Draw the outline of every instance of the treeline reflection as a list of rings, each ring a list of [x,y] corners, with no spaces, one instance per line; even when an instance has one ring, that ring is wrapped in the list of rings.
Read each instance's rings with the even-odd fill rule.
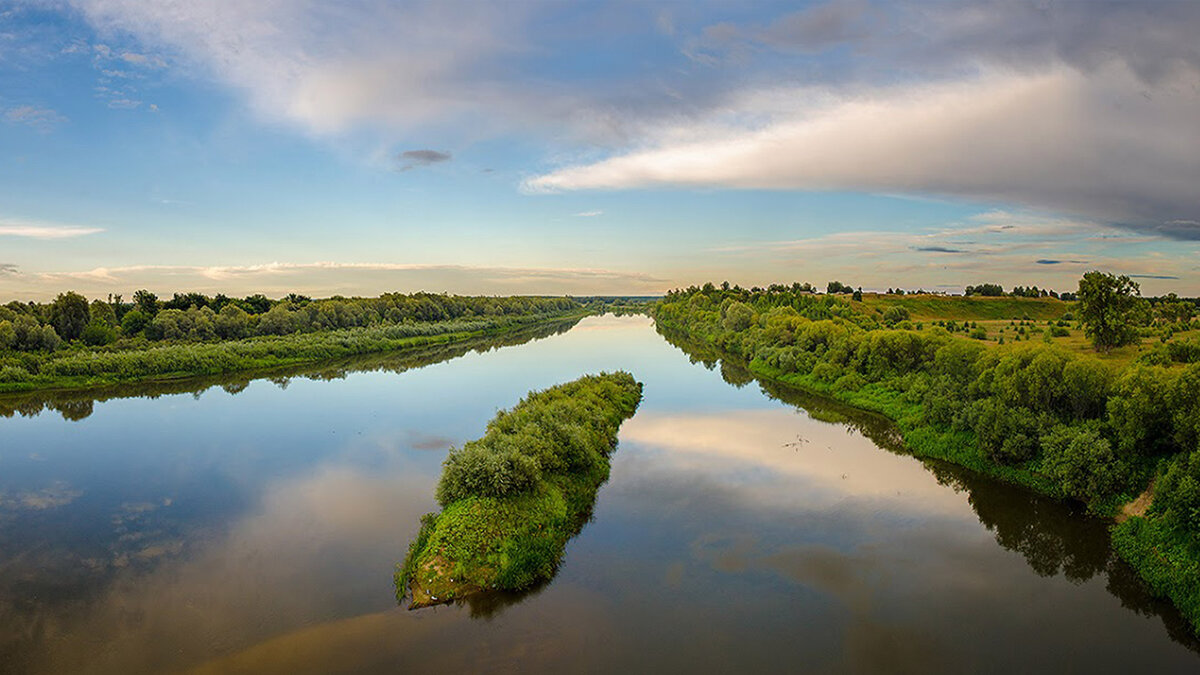
[[[1056,500],[1017,487],[989,479],[956,465],[934,459],[918,458],[940,483],[967,494],[969,503],[982,524],[995,534],[995,539],[1003,548],[1019,553],[1034,572],[1043,577],[1062,576],[1077,585],[1104,574],[1108,592],[1120,600],[1121,605],[1139,615],[1160,618],[1172,640],[1200,654],[1200,642],[1178,611],[1169,602],[1152,596],[1133,570],[1112,552],[1108,522],[1088,514],[1084,506]],[[770,381],[758,380],[749,370],[706,345],[700,344],[674,331],[660,327],[656,330],[671,344],[685,353],[691,361],[720,372],[726,382],[740,388],[756,381],[767,396],[802,409],[811,417],[821,421],[848,426],[888,451],[899,454],[910,454],[900,433],[888,419],[872,412],[856,409],[819,395]]]
[[[323,380],[342,379],[353,373],[368,372],[391,372],[398,373],[457,358],[473,352],[483,353],[507,346],[514,346],[564,333],[578,323],[579,318],[571,318],[491,336],[485,336],[452,343],[429,345],[399,352],[377,353],[269,370],[124,384],[77,390],[23,392],[0,395],[0,416],[10,418],[15,416],[34,417],[45,412],[56,412],[69,421],[82,421],[93,414],[96,403],[125,398],[156,398],[167,395],[190,394],[198,397],[210,389],[219,388],[232,395],[242,392],[255,380],[269,380],[285,390],[292,379]]]

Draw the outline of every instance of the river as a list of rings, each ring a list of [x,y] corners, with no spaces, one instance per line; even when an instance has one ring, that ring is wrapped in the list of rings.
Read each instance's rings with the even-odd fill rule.
[[[508,338],[402,357],[378,356],[250,378],[211,379],[54,397],[0,399],[0,532],[0,673],[265,672],[965,672],[1118,671],[1197,672],[1200,648],[1171,607],[1153,598],[1108,548],[1106,525],[1076,508],[905,454],[886,421],[795,392],[761,385],[734,366],[667,342],[646,317],[606,316]],[[626,369],[646,385],[639,413],[622,427],[610,480],[601,488],[592,519],[571,543],[556,578],[530,593],[416,611],[397,606],[392,574],[423,514],[436,508],[432,494],[448,447],[480,436],[489,418],[527,393],[595,371]]]

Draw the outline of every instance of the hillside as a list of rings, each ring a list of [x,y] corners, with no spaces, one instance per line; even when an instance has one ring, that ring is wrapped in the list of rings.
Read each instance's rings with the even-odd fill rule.
[[[862,303],[852,303],[856,308],[876,311],[881,313],[894,306],[904,307],[914,320],[952,319],[959,320],[1003,320],[1020,319],[1043,320],[1058,319],[1071,308],[1073,304],[1049,297],[1039,298],[926,295],[900,295],[864,293]]]

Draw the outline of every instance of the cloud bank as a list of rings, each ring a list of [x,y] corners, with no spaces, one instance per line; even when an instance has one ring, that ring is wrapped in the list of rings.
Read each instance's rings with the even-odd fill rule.
[[[0,296],[23,299],[48,299],[68,287],[96,298],[108,293],[129,294],[142,287],[163,295],[184,291],[244,295],[261,292],[277,298],[293,291],[322,298],[334,295],[375,295],[391,291],[410,292],[420,291],[477,294],[486,289],[489,294],[542,294],[549,295],[636,294],[659,293],[669,288],[667,281],[649,274],[601,269],[486,267],[455,265],[320,261],[314,262],[274,262],[254,265],[218,266],[182,265],[135,265],[116,267],[99,267],[82,271],[16,271],[6,276],[0,267]]]
[[[885,2],[837,0],[772,15],[768,6],[739,14],[720,2],[698,3],[686,10],[600,3],[568,10],[554,2],[480,3],[455,0],[333,5],[315,0],[161,0],[72,0],[101,36],[133,36],[135,48],[110,50],[129,65],[176,63],[237,89],[259,114],[321,136],[371,129],[391,138],[434,126],[459,138],[518,131],[546,142],[558,166],[523,182],[530,192],[667,187],[790,190],[842,190],[939,196],[1082,215],[1181,239],[1200,239],[1194,187],[1200,179],[1200,75],[1200,4],[1187,2]],[[621,67],[604,48],[617,34],[631,35],[637,49],[656,48],[649,69]],[[571,75],[562,59],[610,61],[604,75]],[[400,158],[402,171],[439,160],[416,155]]]
[[[0,237],[7,236],[40,239],[61,239],[78,237],[103,232],[102,228],[67,225],[48,224],[22,221],[6,220],[0,220]]]
[[[962,81],[923,86],[903,85],[847,93],[808,88],[748,95],[736,105],[741,116],[769,120],[755,125],[692,124],[663,130],[644,147],[603,160],[566,167],[527,180],[523,186],[531,192],[669,187],[799,190],[857,190],[884,193],[928,194],[1021,205],[1123,223],[1182,239],[1200,239],[1200,227],[1185,223],[1200,218],[1194,191],[1200,179],[1200,79],[1190,70],[1164,80],[1151,91],[1126,68],[1115,67],[1090,76],[1065,68],[1038,75],[997,73]]]

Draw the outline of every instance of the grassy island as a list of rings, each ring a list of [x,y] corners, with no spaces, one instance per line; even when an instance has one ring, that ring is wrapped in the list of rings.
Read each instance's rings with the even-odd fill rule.
[[[813,294],[809,289],[781,286],[753,290],[708,284],[670,293],[652,310],[659,330],[711,348],[761,379],[823,394],[856,407],[884,414],[895,423],[913,454],[947,461],[1052,497],[1083,502],[1094,513],[1119,519],[1113,538],[1114,548],[1158,594],[1169,598],[1200,632],[1200,360],[1196,337],[1200,321],[1157,313],[1130,327],[1152,346],[1131,345],[1093,353],[1072,336],[1083,328],[1071,319],[1076,306],[1050,298],[953,298],[932,295],[904,296]]]
[[[423,516],[421,528],[396,576],[398,600],[411,593],[411,609],[454,601],[488,590],[524,590],[552,576],[569,541],[587,522],[599,488],[607,479],[610,471],[609,455],[616,447],[619,425],[634,414],[641,399],[642,385],[626,372],[590,376],[529,394],[511,410],[500,412],[488,425],[485,436],[449,453],[436,493],[443,511]]]

